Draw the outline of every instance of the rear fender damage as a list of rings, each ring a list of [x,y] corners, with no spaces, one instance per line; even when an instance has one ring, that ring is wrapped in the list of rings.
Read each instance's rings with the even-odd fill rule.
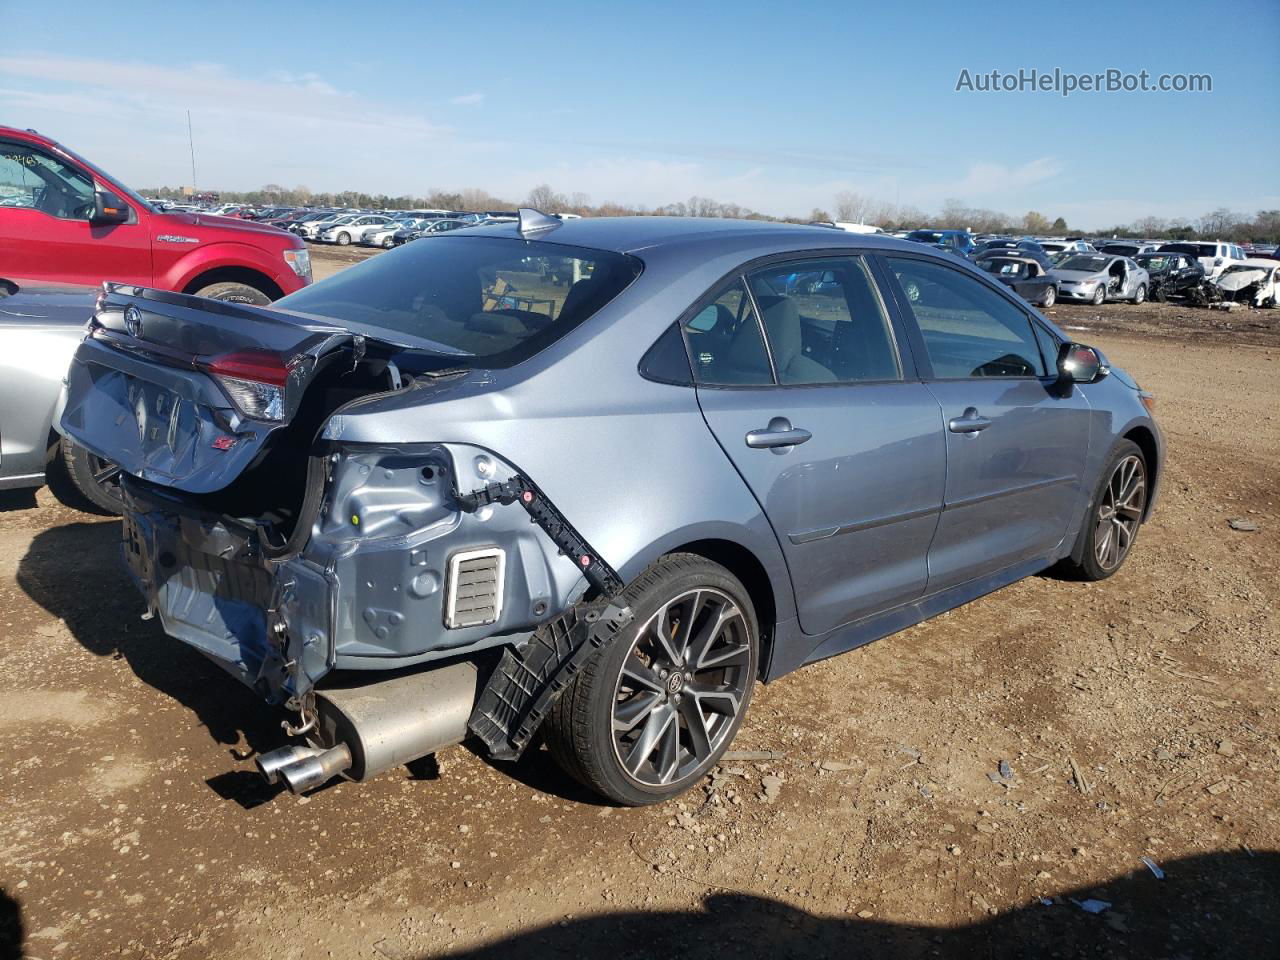
[[[125,554],[133,577],[167,632],[200,650],[272,703],[283,703],[311,718],[311,691],[333,670],[390,670],[461,658],[499,647],[523,651],[540,628],[566,636],[589,614],[580,604],[589,591],[606,602],[623,584],[532,482],[488,450],[464,444],[425,444],[406,449],[332,444],[312,458],[307,497],[292,537],[278,545],[255,523],[204,512],[187,497],[132,478],[126,480]],[[506,562],[490,619],[454,627],[448,624],[448,599],[457,589],[451,557],[480,549],[500,551]],[[566,647],[571,654],[588,639],[581,629]],[[544,655],[537,666],[546,680],[555,672]]]

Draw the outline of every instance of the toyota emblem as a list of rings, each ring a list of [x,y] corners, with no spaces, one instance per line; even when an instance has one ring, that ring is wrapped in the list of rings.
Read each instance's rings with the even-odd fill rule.
[[[127,333],[134,338],[140,338],[142,334],[142,316],[140,311],[135,306],[129,305],[124,312],[124,325]]]

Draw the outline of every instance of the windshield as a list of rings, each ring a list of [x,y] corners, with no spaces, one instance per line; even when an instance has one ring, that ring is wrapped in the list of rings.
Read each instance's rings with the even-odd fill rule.
[[[406,244],[275,302],[274,308],[326,317],[402,343],[418,340],[431,349],[489,367],[512,366],[542,350],[606,305],[639,275],[642,265],[634,257],[606,251],[496,237],[453,236],[425,243]]]
[[[1059,269],[1093,273],[1101,271],[1107,266],[1108,258],[1100,256],[1074,255],[1066,258],[1057,264]]]
[[[1136,262],[1150,273],[1159,273],[1167,271],[1173,265],[1173,258],[1169,256],[1151,255],[1144,255],[1136,258]]]
[[[1100,249],[1102,252],[1111,254],[1131,256],[1138,250],[1138,246],[1134,244],[1113,244],[1104,244]]]

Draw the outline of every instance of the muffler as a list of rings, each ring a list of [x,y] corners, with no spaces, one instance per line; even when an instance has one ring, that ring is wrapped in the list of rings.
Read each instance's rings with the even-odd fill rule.
[[[358,686],[315,691],[319,741],[332,746],[286,746],[257,757],[257,767],[270,784],[282,780],[296,794],[309,791],[340,775],[355,781],[365,781],[397,765],[405,764],[463,740],[478,691],[478,675],[473,663],[458,664]]]

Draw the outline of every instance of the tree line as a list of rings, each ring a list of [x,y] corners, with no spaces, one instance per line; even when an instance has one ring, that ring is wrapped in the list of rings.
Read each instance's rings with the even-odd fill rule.
[[[1026,235],[1065,235],[1073,232],[1062,215],[1052,218],[1034,209],[1019,217],[984,208],[971,207],[956,199],[947,199],[937,214],[847,191],[837,194],[829,208],[814,208],[807,217],[772,217],[739,205],[698,196],[655,207],[640,206],[609,201],[595,204],[585,192],[559,193],[546,183],[536,186],[521,202],[499,197],[483,189],[431,190],[423,195],[370,194],[358,191],[316,192],[303,185],[289,188],[273,183],[253,191],[220,191],[222,201],[268,206],[351,207],[366,209],[439,209],[475,211],[508,210],[527,205],[548,213],[571,213],[586,217],[652,215],[753,219],[791,222],[836,221],[870,224],[889,231],[916,228],[967,229],[975,233]],[[1148,217],[1095,232],[1091,235],[1180,240],[1200,237],[1244,242],[1280,242],[1280,210],[1261,210],[1251,217],[1221,207],[1198,218],[1167,218]],[[150,196],[178,200],[184,198],[181,189],[162,187],[141,191]]]

